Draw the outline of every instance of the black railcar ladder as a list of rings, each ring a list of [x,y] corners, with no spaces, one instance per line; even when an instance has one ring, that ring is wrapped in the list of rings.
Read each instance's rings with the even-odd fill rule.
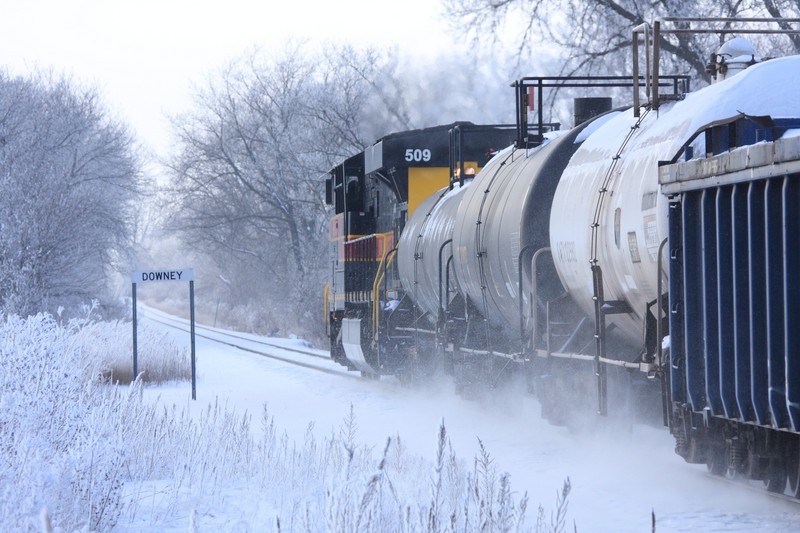
[[[636,122],[630,129],[614,157],[607,171],[597,197],[591,228],[591,255],[590,264],[592,272],[593,286],[593,295],[595,315],[595,370],[597,378],[598,398],[598,414],[605,417],[608,413],[607,376],[607,370],[604,361],[607,357],[606,350],[606,335],[605,318],[606,314],[625,313],[630,311],[626,301],[608,301],[604,300],[602,268],[599,263],[598,252],[600,219],[603,211],[603,205],[623,152],[637,130],[648,113],[649,107],[638,118]]]

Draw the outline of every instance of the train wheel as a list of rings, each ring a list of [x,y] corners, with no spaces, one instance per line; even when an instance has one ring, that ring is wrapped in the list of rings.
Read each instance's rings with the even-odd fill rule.
[[[785,461],[778,459],[771,459],[766,469],[764,483],[768,492],[777,493],[783,493],[786,487],[787,477],[786,465]]]
[[[786,469],[788,474],[789,488],[792,495],[796,498],[800,498],[800,437],[794,439],[789,448],[786,463]]]
[[[687,440],[681,453],[679,452],[686,462],[690,464],[701,464],[706,463],[708,466],[707,457],[708,454],[706,449],[700,445],[699,441],[695,436],[687,435]]]
[[[724,448],[716,447],[709,452],[707,466],[709,472],[713,475],[722,477],[726,475],[727,471],[727,457]]]

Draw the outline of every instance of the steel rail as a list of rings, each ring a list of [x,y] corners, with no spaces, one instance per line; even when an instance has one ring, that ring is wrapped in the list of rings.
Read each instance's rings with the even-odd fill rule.
[[[316,365],[247,347],[233,342],[229,342],[212,336],[196,333],[196,336],[243,351],[260,355],[267,358],[333,375],[337,375],[354,379],[362,379],[361,375],[335,369],[331,369]],[[305,356],[324,359],[333,362],[329,357],[306,350],[284,346],[259,340],[250,339],[244,336],[220,331],[206,326],[197,326],[216,334],[266,346],[277,349],[301,354]],[[172,328],[187,332],[190,331],[181,323],[181,319],[172,319],[179,324],[170,323],[168,317],[156,317],[148,314],[145,318]]]

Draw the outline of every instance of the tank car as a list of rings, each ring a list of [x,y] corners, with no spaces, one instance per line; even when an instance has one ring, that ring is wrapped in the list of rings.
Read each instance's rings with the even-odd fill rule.
[[[501,382],[522,377],[541,402],[543,415],[556,423],[580,423],[575,414],[587,410],[633,416],[643,409],[655,411],[676,438],[676,452],[690,463],[706,463],[712,472],[763,480],[769,490],[782,491],[786,485],[800,498],[800,287],[800,101],[795,97],[800,75],[800,56],[762,60],[747,41],[734,38],[711,56],[712,84],[690,93],[686,76],[660,76],[658,61],[662,24],[673,23],[683,33],[694,20],[667,19],[634,29],[635,54],[642,33],[649,49],[647,75],[627,78],[525,78],[516,82],[517,122],[515,141],[482,164],[471,179],[452,180],[419,204],[392,236],[397,245],[375,269],[373,287],[377,291],[391,256],[397,282],[373,298],[372,338],[364,337],[364,328],[342,337],[349,362],[378,338],[377,365],[392,372],[438,361],[453,375],[460,391],[491,390]],[[562,131],[544,125],[541,106],[532,128],[528,104],[547,87],[632,86],[634,105],[612,109],[605,98],[593,114],[576,113],[575,127]]]

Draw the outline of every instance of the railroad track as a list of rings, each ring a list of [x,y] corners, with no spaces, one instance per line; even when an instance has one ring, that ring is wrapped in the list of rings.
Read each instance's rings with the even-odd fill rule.
[[[246,352],[256,354],[267,358],[329,374],[354,379],[362,379],[359,374],[340,369],[336,363],[331,360],[327,352],[318,349],[289,346],[276,342],[270,342],[260,338],[221,330],[207,326],[195,324],[195,336],[205,339]],[[186,320],[173,317],[145,309],[139,311],[141,317],[171,328],[186,332],[190,332],[190,326]],[[277,354],[275,350],[295,354],[299,354],[305,358],[320,361],[316,364],[305,360]],[[270,348],[270,352],[256,348],[252,346],[262,346]]]

